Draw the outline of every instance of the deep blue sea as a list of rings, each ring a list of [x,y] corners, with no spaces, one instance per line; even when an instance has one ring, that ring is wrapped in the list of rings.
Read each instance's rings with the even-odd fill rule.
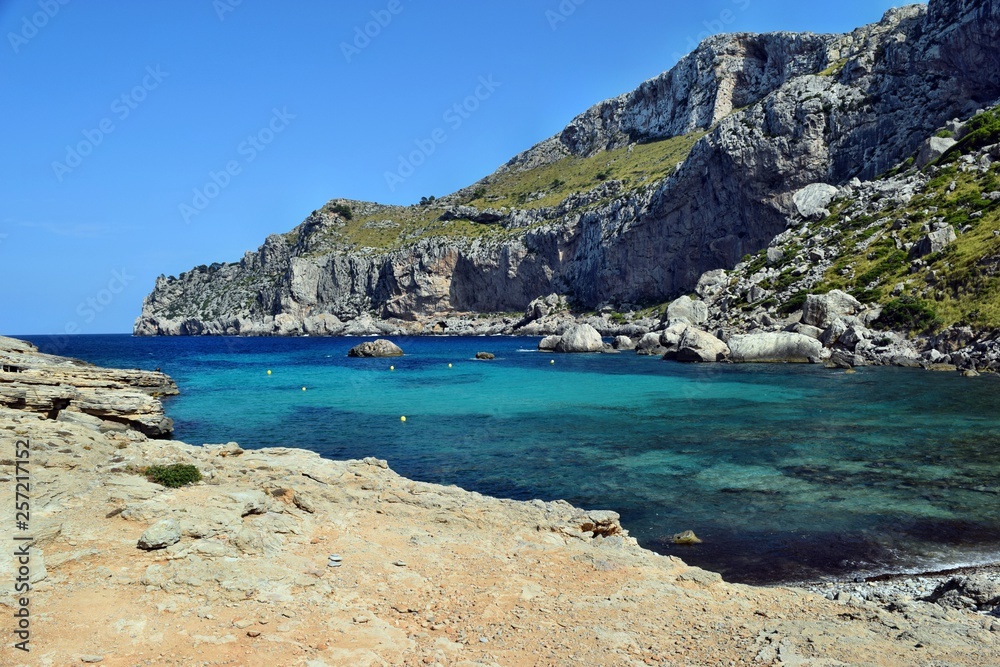
[[[577,506],[619,511],[624,526],[647,547],[723,574],[728,581],[770,583],[938,568],[1000,559],[1000,380],[891,368],[859,369],[856,374],[798,365],[686,365],[633,355],[557,355],[535,352],[537,338],[395,338],[408,354],[400,359],[350,359],[345,354],[360,338],[136,338],[124,336],[28,337],[45,351],[77,357],[101,365],[162,370],[176,379],[182,394],[166,400],[167,413],[176,421],[176,438],[194,444],[236,441],[246,448],[285,446],[308,448],[332,459],[378,456],[403,476],[516,499],[565,499]],[[688,548],[671,544],[667,536],[691,528],[705,542]],[[495,362],[474,361],[477,350],[495,353]]]

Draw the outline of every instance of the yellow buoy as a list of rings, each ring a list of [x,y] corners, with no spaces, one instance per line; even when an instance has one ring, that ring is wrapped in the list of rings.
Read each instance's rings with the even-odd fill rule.
[[[306,387],[302,387],[302,391],[306,391]]]
[[[401,422],[406,422],[407,419],[406,416],[401,416],[400,419]]]
[[[550,360],[550,364],[553,364],[554,366],[555,362],[554,360]]]
[[[452,368],[453,367],[451,363],[449,363],[448,366],[448,368]]]
[[[394,365],[391,365],[390,367],[390,371],[394,371]]]
[[[269,368],[267,371],[267,375],[271,375],[272,373],[272,372]]]

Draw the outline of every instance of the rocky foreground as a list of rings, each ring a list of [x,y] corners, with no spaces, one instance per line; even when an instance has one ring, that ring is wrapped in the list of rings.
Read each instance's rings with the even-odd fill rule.
[[[960,598],[972,588],[941,596],[945,603],[920,602],[901,588],[893,598],[844,593],[835,601],[801,589],[749,587],[724,583],[719,576],[640,548],[609,511],[585,511],[561,502],[515,502],[401,478],[381,460],[331,461],[294,447],[244,451],[235,443],[198,446],[146,436],[145,416],[109,399],[99,415],[85,398],[96,379],[118,374],[39,354],[29,345],[0,337],[0,395],[25,395],[0,407],[0,482],[10,489],[0,507],[5,536],[15,524],[13,500],[16,441],[30,444],[32,553],[30,604],[30,654],[13,648],[13,613],[21,604],[8,584],[0,588],[4,665],[455,665],[983,665],[1000,664],[1000,618],[986,606],[968,607]],[[193,464],[203,480],[181,488],[165,488],[139,473],[149,465]],[[101,387],[103,394],[133,398],[139,392],[158,405],[151,374],[119,375],[120,387]],[[70,398],[56,406],[31,399],[24,379]],[[0,552],[0,574],[8,582],[15,578],[10,541]],[[289,445],[303,444],[290,432]]]

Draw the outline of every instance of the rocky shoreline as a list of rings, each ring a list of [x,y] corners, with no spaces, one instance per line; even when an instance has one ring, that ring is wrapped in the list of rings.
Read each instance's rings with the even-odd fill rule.
[[[8,396],[30,367],[36,387],[45,379],[72,399],[60,409],[32,401],[0,406],[0,482],[13,483],[15,442],[30,443],[31,507],[31,654],[4,647],[4,664],[209,665],[555,665],[574,664],[613,665],[980,665],[1000,662],[1000,618],[960,605],[985,591],[966,586],[942,604],[875,597],[826,589],[758,588],[724,583],[719,576],[638,547],[613,512],[577,509],[564,502],[498,500],[456,488],[410,481],[393,473],[384,460],[330,461],[303,449],[279,448],[245,451],[235,443],[195,446],[142,433],[147,416],[132,409],[136,386],[152,401],[170,385],[162,375],[127,375],[37,353],[29,344],[0,337],[0,363],[23,369],[0,376],[0,387]],[[174,464],[195,466],[202,480],[173,489],[150,481],[141,471]],[[74,390],[85,394],[98,376],[116,381],[100,417],[86,398],[72,398]],[[9,586],[0,589],[1,616],[10,619],[18,603]],[[11,551],[0,551],[0,575],[11,581],[15,573]],[[3,525],[13,525],[13,503],[0,505]]]

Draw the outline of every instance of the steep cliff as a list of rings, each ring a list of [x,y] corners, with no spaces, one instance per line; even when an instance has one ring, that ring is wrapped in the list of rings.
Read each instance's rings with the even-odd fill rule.
[[[599,104],[577,117],[560,133],[512,159],[492,175],[447,197],[420,206],[398,207],[335,199],[287,234],[270,236],[261,248],[235,264],[215,264],[158,281],[134,327],[137,334],[332,334],[377,331],[380,319],[397,319],[416,332],[451,314],[520,312],[537,296],[562,293],[579,309],[657,304],[693,288],[704,271],[729,267],[765,246],[784,229],[794,211],[793,194],[813,182],[842,186],[853,178],[870,179],[915,153],[927,136],[953,118],[964,118],[1000,97],[1000,0],[932,0],[930,4],[890,10],[880,22],[843,35],[737,34],[711,37],[671,69],[627,94]]]

